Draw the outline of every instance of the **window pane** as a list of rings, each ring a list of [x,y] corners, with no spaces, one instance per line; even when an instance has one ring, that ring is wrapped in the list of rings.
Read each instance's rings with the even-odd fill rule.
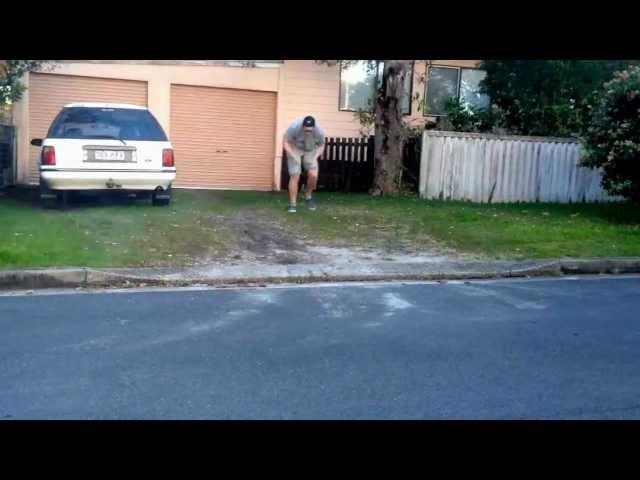
[[[340,74],[340,93],[339,106],[340,110],[367,110],[371,109],[375,85],[375,71],[370,71],[368,67],[369,62],[364,60],[352,64],[347,68],[342,67]]]
[[[430,67],[426,89],[426,113],[436,115],[443,115],[446,113],[444,108],[448,99],[452,97],[457,98],[458,94],[458,78],[459,70],[455,68]]]
[[[461,69],[460,94],[460,100],[470,106],[481,108],[487,108],[489,105],[489,99],[487,95],[481,94],[479,92],[479,84],[486,76],[486,72],[481,70],[473,69]]]
[[[160,125],[148,110],[134,109],[73,107],[63,109],[56,118],[48,133],[48,138],[68,138],[85,139],[112,138],[126,140],[153,141],[166,141],[167,139]]]

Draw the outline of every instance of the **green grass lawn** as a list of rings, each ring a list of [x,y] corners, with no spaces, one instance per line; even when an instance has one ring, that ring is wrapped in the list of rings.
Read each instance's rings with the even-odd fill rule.
[[[503,259],[617,256],[640,256],[640,208],[629,204],[522,204],[480,205],[458,202],[423,201],[413,197],[389,198],[372,198],[366,195],[318,194],[319,210],[310,213],[302,207],[295,215],[286,213],[287,198],[284,193],[188,191],[177,190],[170,207],[152,207],[148,201],[122,202],[85,201],[75,204],[67,211],[43,210],[24,198],[0,197],[0,267],[89,266],[101,267],[190,264],[196,259],[225,257],[237,243],[243,230],[229,226],[228,218],[245,215],[284,225],[287,235],[304,237],[329,245],[384,247],[390,249],[401,246],[419,248],[432,240],[464,253]]]
[[[571,257],[640,256],[640,207],[629,204],[508,204],[482,205],[465,202],[426,201],[413,197],[391,198],[373,198],[366,195],[336,195],[327,194],[318,196],[323,208],[313,215],[309,213],[286,218],[292,224],[298,224],[323,239],[365,245],[374,245],[384,242],[411,244],[418,246],[428,237],[458,251],[501,259],[533,259]],[[282,200],[277,208],[284,208],[286,202]]]
[[[179,200],[169,207],[152,207],[148,201],[120,202],[82,202],[65,211],[45,210],[25,200],[0,199],[0,267],[32,266],[93,266],[97,267],[116,266],[172,265],[189,263],[191,258],[205,256],[217,256],[225,252],[230,239],[230,233],[215,221],[215,215],[224,212],[217,203],[204,201],[196,196],[177,194]]]

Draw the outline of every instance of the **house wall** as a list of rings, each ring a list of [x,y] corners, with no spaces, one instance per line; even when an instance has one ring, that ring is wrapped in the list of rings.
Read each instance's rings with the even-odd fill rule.
[[[280,172],[282,161],[282,138],[286,129],[294,119],[307,115],[314,115],[329,137],[358,137],[362,128],[352,112],[339,111],[339,67],[317,64],[312,60],[293,60],[262,65],[270,68],[241,68],[221,65],[215,61],[82,61],[61,63],[50,73],[59,74],[144,81],[148,83],[148,106],[166,131],[170,132],[171,84],[191,85],[277,92],[276,135],[274,158],[274,189],[280,189]],[[22,100],[14,106],[14,122],[17,134],[18,182],[25,183],[28,163],[30,135],[28,121],[29,92],[27,88]],[[426,72],[428,64],[468,67],[478,66],[478,60],[415,60],[413,93],[420,92],[420,99],[413,102],[411,115],[406,119],[413,126],[421,125],[430,117],[425,117],[419,107],[425,91],[425,83],[421,81]],[[27,74],[23,82],[28,86],[29,79]]]
[[[171,84],[193,85],[273,92],[278,92],[279,68],[240,68],[211,65],[204,66],[177,64],[173,65],[144,64],[93,62],[85,62],[71,63],[58,63],[54,70],[45,73],[143,81],[147,82],[148,106],[166,131],[170,132]],[[29,74],[23,80],[27,88],[22,99],[14,105],[14,122],[17,134],[18,183],[27,183],[29,150],[30,146],[29,117]]]
[[[308,115],[314,116],[328,137],[360,137],[361,127],[353,112],[339,111],[340,71],[339,67],[316,63],[312,60],[294,60],[285,62],[280,70],[276,148],[275,177],[279,188],[279,175],[282,158],[283,135],[286,129],[295,119]],[[420,107],[425,91],[425,76],[428,64],[476,68],[480,60],[416,60],[414,66],[413,94],[420,92],[420,98],[413,101],[410,115],[405,119],[412,126],[421,126],[429,119],[434,120],[434,117],[425,117]]]
[[[282,69],[280,83],[280,93],[282,104],[281,114],[283,123],[288,125],[296,118],[310,114],[316,117],[328,136],[353,137],[359,136],[361,127],[353,112],[339,111],[339,99],[340,71],[338,66],[330,67],[324,64],[317,64],[311,60],[285,61]],[[424,123],[426,118],[419,107],[425,91],[425,83],[421,81],[427,71],[427,64],[466,67],[477,67],[479,60],[415,60],[413,93],[420,92],[421,98],[413,101],[411,115],[406,118],[412,124]]]
[[[308,115],[312,115],[316,118],[319,125],[329,137],[359,137],[360,126],[352,112],[343,112],[338,110],[339,100],[339,67],[317,64],[312,60],[294,60],[285,62],[280,71],[280,86],[278,98],[278,117],[276,129],[276,160],[274,164],[274,174],[276,189],[280,189],[280,172],[282,163],[283,137],[286,130],[295,119]]]

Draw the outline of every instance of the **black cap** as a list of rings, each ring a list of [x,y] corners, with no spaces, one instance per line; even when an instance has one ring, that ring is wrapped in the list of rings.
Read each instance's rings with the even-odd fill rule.
[[[303,126],[306,127],[315,127],[315,122],[316,124],[314,117],[310,116],[306,116],[303,121]]]

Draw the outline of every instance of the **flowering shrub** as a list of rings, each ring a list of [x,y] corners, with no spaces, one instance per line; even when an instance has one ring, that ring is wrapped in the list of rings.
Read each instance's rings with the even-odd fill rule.
[[[603,89],[596,93],[586,107],[586,118],[580,139],[584,150],[582,165],[590,167],[603,169],[603,186],[611,195],[619,195],[640,203],[640,67],[633,66],[625,70],[615,74],[613,79],[605,84]]]

